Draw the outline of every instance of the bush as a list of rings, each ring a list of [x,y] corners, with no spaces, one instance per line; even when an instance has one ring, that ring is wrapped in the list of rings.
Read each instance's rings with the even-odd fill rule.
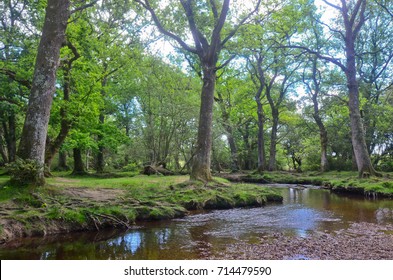
[[[8,171],[11,177],[10,181],[12,185],[20,186],[33,185],[40,185],[44,183],[43,173],[43,169],[44,169],[43,165],[33,160],[26,160],[18,159],[12,163],[7,166]]]
[[[136,172],[141,170],[142,168],[136,163],[131,163],[127,165],[122,168],[122,171],[129,172]]]

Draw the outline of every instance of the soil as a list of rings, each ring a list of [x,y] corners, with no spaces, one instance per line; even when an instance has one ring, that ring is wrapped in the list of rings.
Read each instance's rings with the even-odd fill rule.
[[[111,189],[99,188],[83,188],[79,187],[71,188],[70,187],[63,190],[61,191],[66,195],[72,197],[85,198],[93,201],[100,202],[107,202],[105,201],[115,200],[122,196],[124,196],[125,192],[124,190],[109,188]]]
[[[393,225],[380,225],[369,223],[353,223],[346,229],[342,229],[331,233],[323,232],[317,232],[305,237],[297,237],[289,236],[279,233],[267,236],[261,236],[259,242],[253,244],[249,244],[244,242],[228,246],[220,255],[208,257],[212,259],[257,259],[280,260],[310,259],[315,260],[393,260]]]

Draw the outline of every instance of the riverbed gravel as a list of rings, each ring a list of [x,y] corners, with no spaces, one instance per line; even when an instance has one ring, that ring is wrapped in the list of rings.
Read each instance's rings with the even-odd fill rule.
[[[213,259],[253,259],[282,260],[306,259],[319,260],[393,260],[393,224],[380,225],[371,223],[352,223],[346,228],[331,232],[316,232],[304,237],[300,237],[288,236],[281,233],[277,233],[270,235],[261,236],[258,242],[252,244],[245,242],[230,245],[223,251],[214,256],[209,257]]]

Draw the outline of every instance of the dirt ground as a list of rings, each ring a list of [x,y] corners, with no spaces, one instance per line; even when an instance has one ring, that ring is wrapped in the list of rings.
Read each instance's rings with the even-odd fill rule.
[[[72,197],[87,199],[99,202],[103,202],[108,201],[115,200],[124,195],[125,191],[124,190],[109,188],[111,189],[99,188],[86,188],[78,187],[72,188],[71,187],[64,189],[62,192],[66,195]]]

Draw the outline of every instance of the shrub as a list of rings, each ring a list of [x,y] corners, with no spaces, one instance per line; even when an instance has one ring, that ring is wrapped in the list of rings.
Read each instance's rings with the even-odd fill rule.
[[[122,171],[131,172],[136,172],[141,170],[141,167],[136,163],[131,163],[125,166],[123,166]]]

